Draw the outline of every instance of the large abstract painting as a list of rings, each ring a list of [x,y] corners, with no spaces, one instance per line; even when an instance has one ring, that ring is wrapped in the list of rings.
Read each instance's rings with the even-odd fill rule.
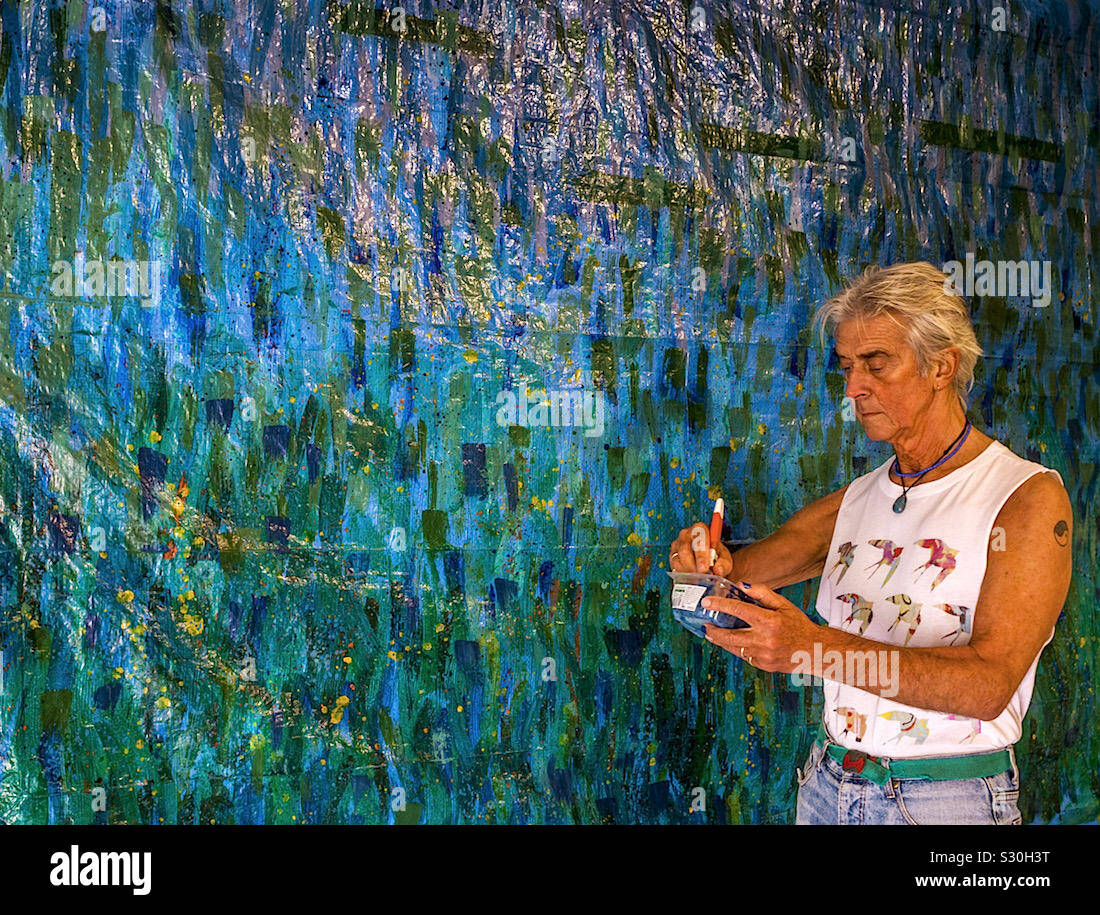
[[[430,5],[331,0],[3,2],[0,14],[0,821],[44,824],[793,823],[795,776],[820,720],[821,688],[739,664],[671,618],[667,545],[723,496],[729,541],[759,540],[801,507],[888,459],[845,407],[843,374],[809,328],[814,309],[870,263],[1021,261],[1031,266],[1031,286],[966,290],[983,356],[968,414],[978,428],[1062,474],[1075,509],[1074,581],[1017,747],[1025,823],[1093,822],[1100,812],[1097,709],[1100,392],[1096,263],[1100,262],[1100,16],[1086,5],[1033,2],[772,2],[525,0]],[[783,592],[811,613],[814,580]]]

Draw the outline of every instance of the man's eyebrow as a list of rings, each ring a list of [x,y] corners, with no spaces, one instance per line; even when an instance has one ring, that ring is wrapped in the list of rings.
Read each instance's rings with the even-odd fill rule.
[[[857,358],[870,359],[879,356],[889,357],[891,355],[889,352],[879,349],[859,353]],[[833,352],[837,359],[841,359],[848,358],[840,354],[834,347]]]

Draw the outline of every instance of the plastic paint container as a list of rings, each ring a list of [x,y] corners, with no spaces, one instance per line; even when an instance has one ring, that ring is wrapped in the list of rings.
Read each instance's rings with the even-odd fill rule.
[[[763,606],[747,595],[731,581],[717,575],[683,572],[669,572],[669,576],[672,580],[671,602],[673,618],[695,635],[705,638],[704,626],[711,625],[729,629],[749,628],[749,624],[738,617],[716,610],[707,610],[699,605],[705,597],[715,597],[735,599],[759,606]]]

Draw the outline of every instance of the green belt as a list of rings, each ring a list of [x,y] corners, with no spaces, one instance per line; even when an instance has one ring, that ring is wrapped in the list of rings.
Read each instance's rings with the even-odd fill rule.
[[[1006,749],[991,753],[909,759],[891,759],[870,756],[856,750],[849,750],[834,743],[828,743],[826,752],[846,770],[852,771],[877,784],[885,784],[891,778],[950,779],[985,777],[996,775],[1012,768],[1010,752]],[[819,725],[817,743],[824,746],[829,739],[822,720]]]

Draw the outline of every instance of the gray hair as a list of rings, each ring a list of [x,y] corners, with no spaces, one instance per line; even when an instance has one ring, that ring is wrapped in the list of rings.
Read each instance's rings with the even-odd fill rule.
[[[919,373],[923,376],[928,374],[934,356],[950,347],[959,351],[959,363],[952,384],[965,410],[967,405],[967,395],[973,385],[975,365],[983,352],[976,338],[966,302],[952,290],[949,276],[926,261],[898,264],[886,267],[870,266],[841,292],[827,300],[815,313],[812,326],[820,326],[821,342],[824,347],[826,330],[833,332],[838,324],[851,319],[862,320],[885,314],[895,320],[906,333],[907,342],[915,356]]]

